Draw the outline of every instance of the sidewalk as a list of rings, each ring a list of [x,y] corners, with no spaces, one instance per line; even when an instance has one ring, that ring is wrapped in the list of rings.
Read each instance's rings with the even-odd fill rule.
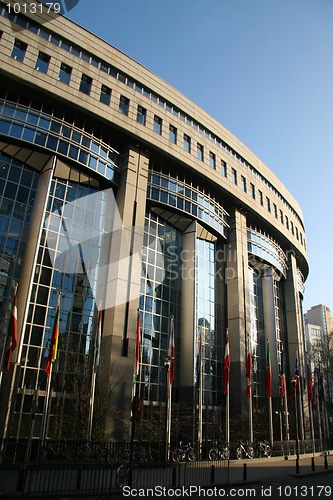
[[[321,453],[315,453],[314,458],[314,471],[312,468],[312,454],[300,455],[299,464],[299,474],[296,470],[296,455],[290,455],[286,461],[283,457],[264,458],[249,460],[230,460],[229,475],[229,484],[245,484],[251,482],[266,482],[275,481],[280,478],[284,479],[289,476],[297,476],[295,477],[309,476],[314,474],[325,473],[329,471],[333,472],[333,450],[326,452],[327,470],[325,467],[325,456]]]

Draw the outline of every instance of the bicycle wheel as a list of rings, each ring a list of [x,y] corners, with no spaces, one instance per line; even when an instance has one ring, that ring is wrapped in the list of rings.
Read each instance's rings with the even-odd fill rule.
[[[197,457],[195,453],[194,450],[189,450],[187,453],[187,459],[190,461],[194,461],[198,458]]]
[[[271,458],[272,454],[272,453],[271,449],[269,445],[268,444],[265,448],[265,455],[269,458]]]
[[[229,460],[230,456],[230,451],[228,447],[225,447],[222,452],[222,459],[225,460]]]
[[[209,459],[212,460],[217,460],[219,456],[218,449],[216,448],[212,448],[209,452]]]
[[[252,458],[250,459],[254,458],[254,451],[253,447],[249,447],[248,450],[248,454],[249,458]]]
[[[242,450],[239,446],[236,450],[236,457],[239,461],[242,457]]]
[[[173,461],[174,462],[180,462],[181,458],[181,453],[179,449],[175,449],[175,451],[174,449],[171,456]]]
[[[126,483],[128,474],[128,466],[125,464],[119,466],[116,472],[116,484],[119,489],[123,487]]]

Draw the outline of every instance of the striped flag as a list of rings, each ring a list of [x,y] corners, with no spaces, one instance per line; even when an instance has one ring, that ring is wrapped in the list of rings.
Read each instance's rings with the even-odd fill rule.
[[[313,400],[313,393],[312,378],[310,366],[308,363],[307,370],[307,380],[308,396],[308,400],[310,404]]]
[[[270,352],[269,343],[267,343],[267,348],[266,367],[266,388],[268,392],[269,397],[271,397],[272,382],[271,369],[271,365]]]
[[[6,348],[4,359],[4,363],[6,372],[9,372],[11,353],[16,349],[17,345],[17,286],[15,292],[11,315],[9,327],[7,339]]]
[[[200,326],[200,333],[198,345],[197,349],[196,366],[196,380],[195,391],[197,392],[199,390],[200,380],[201,358],[202,352],[202,329]]]
[[[229,341],[229,337],[228,330],[227,331],[226,343],[225,347],[224,366],[224,378],[225,382],[224,387],[224,395],[227,395],[228,391],[229,381],[230,361]]]
[[[59,333],[60,311],[60,295],[59,295],[57,308],[56,311],[53,328],[50,347],[45,370],[47,377],[50,377],[51,370],[51,366],[57,358],[58,342]]]
[[[102,310],[100,310],[99,313],[99,319],[97,335],[96,340],[96,345],[95,362],[94,369],[95,373],[97,373],[100,359],[101,339],[102,333]]]
[[[170,365],[168,382],[170,385],[172,384],[174,379],[175,363],[175,349],[174,328],[174,318],[172,315],[171,320],[171,324],[169,341],[168,356],[173,358]]]
[[[281,393],[284,398],[286,394],[286,382],[285,367],[284,354],[284,350],[282,350],[281,355],[281,371],[280,375],[281,385]]]
[[[134,385],[137,381],[138,375],[139,375],[140,365],[140,348],[141,344],[140,339],[140,314],[138,310],[137,325],[136,345],[135,350],[135,358],[134,375],[133,379]]]
[[[247,369],[246,373],[247,379],[247,396],[250,397],[251,393],[252,372],[252,357],[250,352],[249,351],[247,358]]]

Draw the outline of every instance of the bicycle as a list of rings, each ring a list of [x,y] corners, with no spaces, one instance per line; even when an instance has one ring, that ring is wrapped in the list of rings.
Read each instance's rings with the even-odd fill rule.
[[[126,485],[131,486],[138,480],[139,474],[139,469],[133,464],[128,463],[120,465],[117,469],[116,474],[116,484],[119,489],[124,488],[122,487]]]
[[[239,442],[239,446],[236,450],[236,458],[240,460],[242,457],[246,457],[251,459],[254,458],[254,450],[252,446],[249,446],[247,442],[243,442],[241,441]]]
[[[210,449],[209,454],[209,458],[211,461],[214,460],[218,460],[219,458],[223,460],[229,460],[230,456],[230,451],[228,446],[223,447],[221,450],[216,446],[216,447]]]
[[[174,450],[173,451],[171,456],[173,461],[175,462],[179,462],[187,460],[189,461],[193,461],[197,459],[196,453],[195,453],[191,443],[189,443],[185,445],[183,445],[182,441],[180,441],[179,446],[179,447]]]
[[[271,447],[265,442],[267,441],[260,441],[259,444],[258,453],[260,457],[265,456],[268,458],[271,458],[272,454],[272,452]]]

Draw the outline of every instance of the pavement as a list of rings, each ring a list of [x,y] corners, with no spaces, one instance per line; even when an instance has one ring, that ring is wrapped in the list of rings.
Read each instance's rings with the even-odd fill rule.
[[[269,483],[273,481],[276,482],[278,478],[284,479],[287,477],[308,477],[312,475],[325,474],[333,471],[333,450],[325,452],[326,456],[322,453],[300,455],[298,463],[300,468],[296,469],[297,459],[296,455],[290,455],[285,457],[278,457],[254,459],[242,460],[231,460],[229,464],[229,484],[244,484],[252,482]],[[330,473],[330,480],[333,484],[333,477]]]

